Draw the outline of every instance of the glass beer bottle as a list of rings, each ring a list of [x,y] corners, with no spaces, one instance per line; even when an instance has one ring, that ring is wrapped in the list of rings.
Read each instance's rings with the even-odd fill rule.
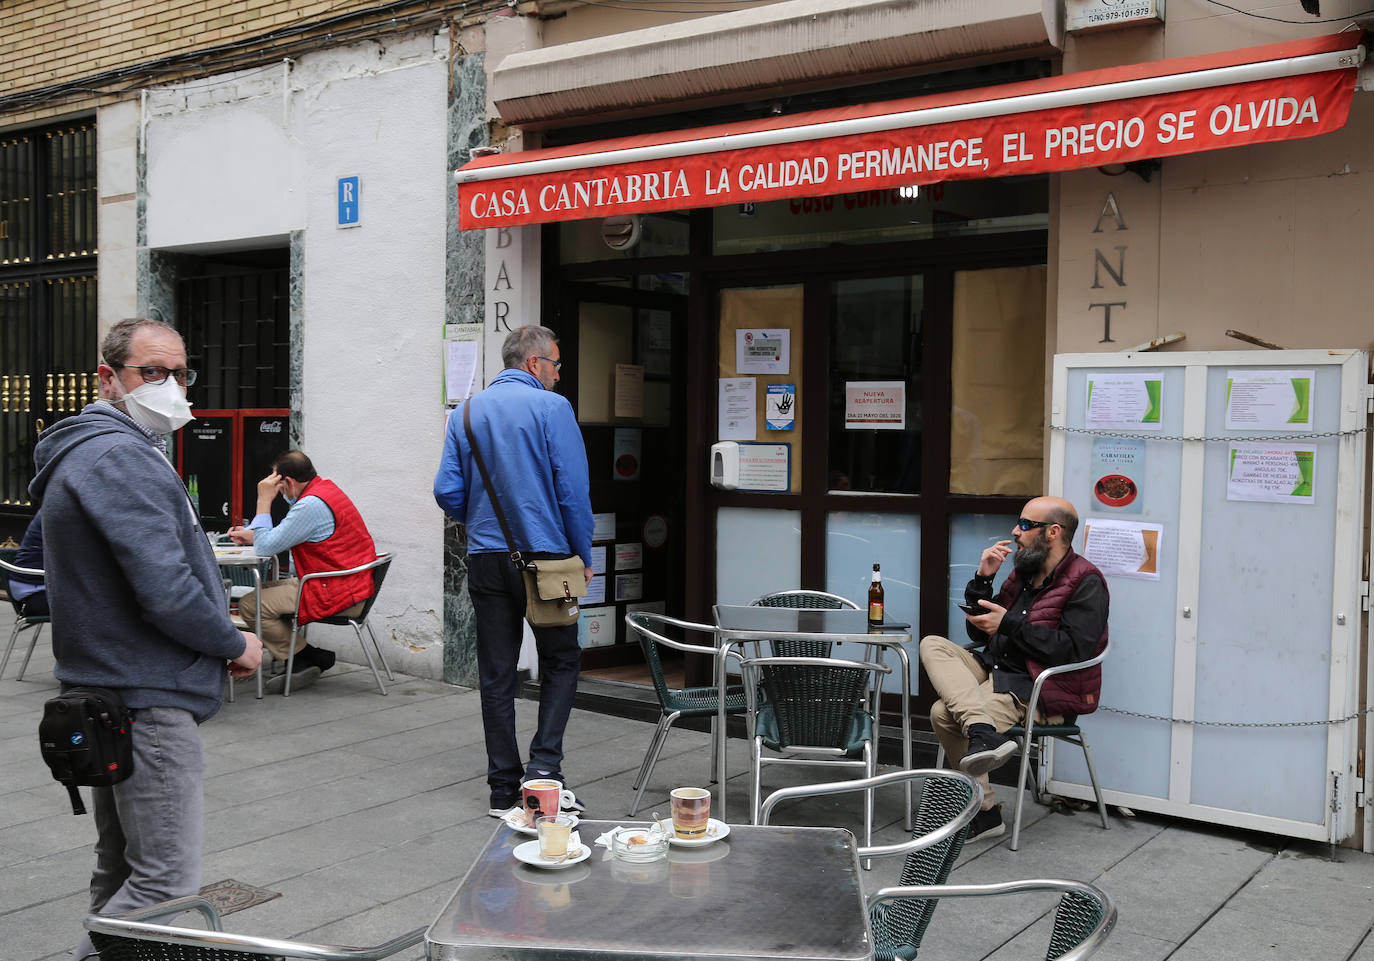
[[[868,624],[870,629],[880,628],[884,619],[884,591],[881,580],[880,565],[876,563],[873,566],[872,579],[868,594]]]

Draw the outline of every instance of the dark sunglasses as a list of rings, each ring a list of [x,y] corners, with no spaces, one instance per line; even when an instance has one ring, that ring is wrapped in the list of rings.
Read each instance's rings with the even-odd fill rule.
[[[1053,522],[1032,520],[1021,516],[1016,523],[1017,528],[1023,532],[1032,530],[1038,528],[1047,528]]]

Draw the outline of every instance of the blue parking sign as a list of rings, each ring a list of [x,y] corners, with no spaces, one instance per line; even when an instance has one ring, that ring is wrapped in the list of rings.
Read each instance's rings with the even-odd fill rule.
[[[354,176],[337,178],[338,227],[358,226],[360,222],[360,177]]]

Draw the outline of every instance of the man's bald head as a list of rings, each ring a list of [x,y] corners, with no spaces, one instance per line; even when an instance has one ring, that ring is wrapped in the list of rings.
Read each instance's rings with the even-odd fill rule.
[[[1024,507],[1022,512],[1023,516],[1057,525],[1062,529],[1064,545],[1070,544],[1076,532],[1078,524],[1078,515],[1072,503],[1063,498],[1044,496],[1032,499]]]

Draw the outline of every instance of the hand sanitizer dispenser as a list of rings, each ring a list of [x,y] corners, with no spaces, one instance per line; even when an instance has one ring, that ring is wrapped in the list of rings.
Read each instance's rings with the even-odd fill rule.
[[[713,444],[711,450],[710,482],[714,487],[725,490],[734,490],[738,488],[739,480],[739,446],[737,442],[726,441]]]

